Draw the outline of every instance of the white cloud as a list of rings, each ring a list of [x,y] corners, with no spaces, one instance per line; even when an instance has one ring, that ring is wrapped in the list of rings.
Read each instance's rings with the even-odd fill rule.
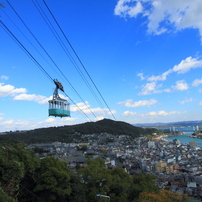
[[[189,87],[187,83],[183,80],[179,80],[181,81],[177,81],[175,86],[173,86],[171,87],[175,90],[183,91],[189,89]]]
[[[132,116],[138,114],[136,112],[126,111],[124,112],[123,112],[122,116]]]
[[[150,94],[159,93],[163,91],[161,90],[156,90],[162,85],[157,85],[156,82],[150,82],[152,83],[148,83],[142,86],[142,92],[138,93],[138,95],[146,95]]]
[[[34,125],[32,121],[35,119],[23,120],[18,120],[10,119],[3,121],[3,118],[0,117],[0,126],[2,132],[7,131],[15,131],[16,129],[19,130],[30,130],[36,128],[42,128],[55,126],[62,126],[70,124],[79,118],[74,118],[70,117],[64,118],[61,119],[61,118],[50,117],[44,120],[45,121],[35,122]]]
[[[25,101],[34,101],[40,104],[45,105],[43,104],[48,104],[48,101],[52,99],[52,96],[48,97],[40,95],[32,94],[20,94],[15,96],[14,96],[13,100],[18,101],[16,100],[20,101],[18,100]]]
[[[42,105],[47,104],[48,104],[48,101],[52,99],[52,96],[48,97],[43,96],[45,97],[40,100],[37,100],[38,103]]]
[[[15,120],[15,124],[18,128],[19,124],[21,126],[25,126],[29,124],[30,123],[26,120],[17,120],[16,122]]]
[[[96,117],[95,121],[103,120],[105,118],[102,116],[98,117]]]
[[[197,58],[187,57],[186,59],[181,61],[178,65],[176,65],[171,69],[170,69],[167,71],[158,76],[152,76],[148,78],[148,81],[162,81],[166,80],[168,75],[174,72],[176,72],[180,74],[186,73],[187,72],[192,69],[202,67],[202,60],[200,60]]]
[[[195,79],[192,84],[192,86],[197,87],[201,84],[202,84],[202,79]]]
[[[143,75],[143,73],[138,73],[137,76],[140,77],[141,80],[144,80],[145,78]]]
[[[0,97],[5,97],[9,95],[13,96],[14,95],[18,94],[19,93],[25,93],[26,91],[26,89],[24,88],[15,88],[14,86],[7,84],[6,86],[4,83],[0,83]]]
[[[15,131],[16,129],[23,130],[30,128],[31,128],[30,125],[29,121],[27,120],[19,120],[10,119],[6,120],[2,122],[0,122],[0,126],[2,127],[0,127],[2,132],[7,131]],[[0,119],[1,121],[3,120],[1,119]]]
[[[69,121],[67,122],[72,122],[78,119],[79,118],[68,117],[67,118],[63,118],[63,119],[65,122]]]
[[[35,101],[40,101],[46,98],[45,96],[32,94],[22,94],[14,96],[13,100],[20,100]]]
[[[117,113],[116,112],[116,110],[112,110],[110,111],[109,109],[105,108],[91,108],[90,104],[89,104],[87,100],[85,103],[77,103],[76,105],[72,105],[71,107],[71,111],[73,112],[82,113],[81,110],[84,111],[82,112],[88,115],[91,114],[92,116],[92,113],[97,116],[99,116],[107,114],[109,115]]]
[[[162,81],[166,80],[168,74],[169,75],[171,72],[171,70],[169,70],[165,72],[161,75],[157,76],[152,76],[147,79],[150,81],[156,81],[161,80]]]
[[[180,104],[184,104],[188,102],[192,102],[193,100],[193,98],[191,98],[181,101],[179,101]]]
[[[55,118],[51,118],[53,117],[46,119],[45,122],[47,123],[51,123],[55,122]]]
[[[169,88],[163,90],[163,92],[165,92],[170,93],[171,91],[171,89],[167,89]]]
[[[202,35],[202,12],[201,14],[202,6],[202,0],[172,0],[168,1],[164,0],[119,0],[114,10],[114,14],[124,18],[129,17],[135,17],[139,14],[142,14],[143,17],[147,17],[146,21],[148,33],[152,33],[158,35],[163,33],[168,32],[173,29],[178,31],[183,29],[188,28],[198,29],[201,37]]]
[[[89,103],[87,101],[84,103],[77,103],[76,105],[72,105],[71,107],[71,111],[75,112],[78,111],[86,109],[88,109],[88,107],[90,107]]]
[[[121,15],[119,16],[124,17],[128,16],[131,17],[135,17],[140,13],[144,10],[143,9],[142,5],[140,1],[130,0],[119,0],[114,10],[115,15]]]
[[[189,89],[189,85],[183,80],[177,81],[175,86],[172,86],[170,90],[170,88],[162,89],[160,91],[160,87],[162,87],[162,84],[158,84],[157,86],[157,81],[161,81],[166,80],[166,77],[172,72],[184,73],[193,68],[197,66],[202,63],[202,61],[198,61],[194,58],[189,57],[184,60],[178,65],[174,66],[174,68],[169,70],[165,72],[161,75],[157,76],[152,76],[147,79],[153,82],[147,83],[144,85],[142,85],[142,91],[137,94],[140,95],[145,95],[159,93],[166,92],[168,93],[174,90],[179,90],[181,91]],[[202,80],[195,80],[192,85],[195,86],[196,86],[202,83]]]
[[[10,78],[8,76],[2,75],[0,78],[2,80],[8,80]]]
[[[202,67],[202,60],[198,60],[197,58],[188,57],[184,60],[182,60],[179,64],[174,66],[172,70],[173,72],[177,72],[183,74],[181,73],[185,73],[187,72],[191,69],[199,67]]]
[[[56,126],[68,125],[66,124],[74,121],[78,119],[79,118],[65,117],[61,119],[61,118],[50,117],[40,122],[36,123],[35,127],[50,127],[54,124]]]
[[[0,124],[3,125],[10,125],[14,123],[14,120],[10,119],[10,120],[5,121],[2,123]]]
[[[14,101],[18,100],[33,101],[35,101],[40,104],[47,104],[50,99],[51,101],[52,97],[53,96],[48,97],[40,95],[33,94],[29,94],[25,93],[27,92],[26,88],[15,88],[14,86],[7,84],[6,86],[4,83],[0,83],[0,97],[12,96]],[[67,98],[66,98],[62,95],[59,96],[64,99],[69,99]]]
[[[148,100],[142,100],[135,102],[134,103],[132,99],[129,99],[123,102],[119,102],[118,104],[123,104],[124,106],[134,108],[144,106],[149,106],[153,105],[157,103],[157,100],[152,99]]]
[[[167,112],[163,110],[161,111],[153,111],[146,114],[145,116],[167,116],[176,114],[187,113],[185,112],[175,111]]]

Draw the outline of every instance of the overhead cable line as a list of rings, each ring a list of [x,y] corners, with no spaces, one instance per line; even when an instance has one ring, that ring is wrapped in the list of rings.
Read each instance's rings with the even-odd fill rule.
[[[54,83],[55,83],[54,80],[42,66],[26,48],[20,41],[12,32],[0,19],[0,25],[5,31],[15,42],[32,60],[49,79]],[[71,96],[69,96],[64,92],[63,92],[66,96],[67,97],[73,102],[71,103],[74,103],[77,108],[86,116],[88,120],[95,124],[83,110],[69,97]],[[96,124],[95,126],[99,129],[99,128]],[[96,118],[98,121],[97,117]]]
[[[8,34],[10,35],[8,36],[12,36],[11,37],[23,50],[34,62],[39,68],[40,69],[41,69],[44,74],[54,83],[54,80],[48,73],[41,65],[34,57],[25,47],[17,38],[5,24],[0,20],[1,26],[6,32]],[[64,92],[64,93],[78,108],[88,119],[92,121],[87,115],[73,100]]]
[[[72,88],[74,91],[79,97],[87,107],[92,114],[93,114],[96,119],[97,119],[96,115],[94,113],[89,107],[86,103],[82,98],[79,93],[78,93],[74,87],[63,73],[55,62],[50,55],[39,41],[35,36],[33,33],[26,24],[17,12],[9,2],[10,1],[6,0],[7,2],[18,17],[23,24],[27,29],[32,36],[37,42],[42,49],[46,54],[48,57],[56,67],[63,76],[68,83]],[[26,35],[25,38],[27,38]],[[30,43],[33,45],[31,42]],[[23,35],[24,37],[24,34]]]
[[[33,56],[25,47],[17,38],[6,26],[2,21],[0,21],[1,25],[2,28],[6,31],[8,35],[10,35],[12,39],[16,42],[19,47],[20,45],[20,47],[34,62],[50,80],[54,82],[54,81],[51,77],[47,72],[40,64]],[[64,93],[77,107],[91,122],[93,122],[86,114],[72,99],[64,92]]]
[[[81,77],[97,101],[100,105],[102,110],[102,108],[104,108],[103,104],[102,103],[99,99],[98,97],[89,83],[82,72],[78,66],[76,62],[69,51],[66,46],[63,42],[62,40],[55,29],[50,21],[43,10],[37,0],[35,4],[34,0],[33,0],[32,1],[39,12],[49,28],[55,37],[56,39],[59,43],[66,54]],[[106,113],[103,109],[104,113],[106,114]],[[84,103],[86,102],[82,100]],[[89,110],[91,109],[87,106],[89,109]]]
[[[58,74],[54,68],[52,66],[46,59],[37,49],[34,45],[28,38],[27,36],[26,38],[26,36],[15,23],[7,14],[7,13],[3,11],[4,13],[7,17],[19,31],[26,39],[32,46],[37,52],[47,63],[47,64],[51,66],[54,71]],[[7,2],[14,11],[15,13],[15,11],[9,2],[7,0]],[[19,15],[17,13],[16,11],[16,15]]]
[[[86,73],[94,86],[97,91],[107,107],[114,119],[116,120],[115,116],[114,115],[108,105],[101,93],[94,82],[87,70],[79,57],[72,45],[68,39],[66,35],[63,31],[61,27],[54,16],[50,9],[46,3],[45,0],[43,0],[44,3],[46,7],[50,13],[55,22],[63,35],[66,40],[74,53],[76,57],[80,63]]]
[[[13,38],[16,43],[17,41],[18,46],[19,44],[20,46],[27,55],[33,60],[42,71],[49,79],[53,81],[53,80],[47,72],[39,63],[33,56],[25,47],[17,38],[9,29],[0,19],[0,22],[2,26],[3,29]]]

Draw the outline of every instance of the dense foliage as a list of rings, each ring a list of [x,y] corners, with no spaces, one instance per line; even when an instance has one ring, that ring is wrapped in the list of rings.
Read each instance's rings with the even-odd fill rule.
[[[133,137],[137,137],[142,136],[151,135],[154,133],[158,134],[162,131],[160,131],[154,128],[146,128],[136,127],[130,124],[124,122],[109,120],[111,119],[103,119],[103,120],[95,122],[89,122],[70,126],[56,127],[44,128],[38,129],[22,132],[9,132],[5,135],[1,135],[2,138],[11,139],[13,139],[19,141],[23,141],[29,144],[34,143],[59,141],[68,143],[73,141],[73,139],[78,139],[80,138],[80,134],[92,134],[109,133],[115,135],[129,135]]]
[[[33,152],[25,149],[23,143],[4,141],[6,140],[0,140],[0,201],[9,202],[13,202],[18,201],[23,202],[54,201],[67,202],[72,201],[77,202],[95,202],[97,194],[106,195],[110,197],[110,201],[114,201],[119,202],[128,201],[162,201],[162,197],[166,201],[172,201],[173,198],[176,201],[187,201],[186,196],[181,197],[169,191],[159,191],[154,183],[154,176],[141,174],[132,177],[121,168],[109,169],[104,168],[104,160],[99,158],[87,161],[88,166],[85,168],[79,168],[77,174],[71,174],[67,166],[67,164],[54,157],[48,157],[41,159],[35,156]],[[102,201],[106,201],[104,198]]]

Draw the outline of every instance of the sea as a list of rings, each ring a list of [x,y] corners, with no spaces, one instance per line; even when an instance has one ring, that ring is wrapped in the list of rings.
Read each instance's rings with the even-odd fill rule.
[[[196,126],[192,127],[194,126],[191,126],[187,127],[178,127],[162,128],[157,128],[160,129],[169,129],[169,130],[174,132],[175,131],[183,132],[185,134],[181,135],[175,135],[163,138],[169,141],[174,141],[172,140],[177,139],[179,140],[181,144],[189,144],[189,142],[196,142],[196,145],[202,147],[202,139],[195,138],[189,137],[188,136],[192,134],[196,131],[198,130],[202,130],[202,129],[201,125],[200,127]]]

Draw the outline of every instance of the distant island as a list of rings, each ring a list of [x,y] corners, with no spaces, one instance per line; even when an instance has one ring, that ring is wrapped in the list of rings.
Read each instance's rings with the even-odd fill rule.
[[[198,120],[196,121],[186,121],[172,122],[164,123],[160,122],[154,123],[146,123],[140,124],[142,123],[133,124],[134,126],[143,127],[156,127],[154,128],[163,127],[183,127],[194,126],[199,125],[197,126],[202,126],[202,120]]]
[[[192,134],[188,136],[190,137],[200,139],[202,139],[202,131],[197,131]]]

